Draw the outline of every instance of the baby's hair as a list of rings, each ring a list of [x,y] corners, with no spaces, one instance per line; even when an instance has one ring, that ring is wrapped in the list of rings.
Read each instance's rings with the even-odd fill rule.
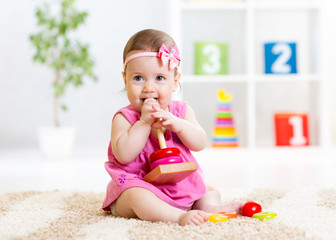
[[[146,29],[141,31],[140,31],[133,35],[129,40],[126,45],[124,49],[123,56],[123,61],[124,63],[128,53],[134,50],[141,50],[151,52],[158,52],[162,44],[165,44],[166,46],[169,50],[176,44],[172,37],[166,33],[165,32],[153,29]]]

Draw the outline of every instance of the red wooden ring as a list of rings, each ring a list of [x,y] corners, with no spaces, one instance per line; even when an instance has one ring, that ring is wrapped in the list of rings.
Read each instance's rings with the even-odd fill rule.
[[[150,155],[150,163],[151,163],[160,158],[162,158],[170,156],[180,156],[181,153],[179,149],[177,148],[163,148],[165,149],[161,149],[154,152]]]
[[[183,161],[183,160],[181,156],[171,156],[167,157],[161,158],[155,161],[151,164],[151,170],[155,169],[158,165],[172,164],[177,163],[182,163]]]

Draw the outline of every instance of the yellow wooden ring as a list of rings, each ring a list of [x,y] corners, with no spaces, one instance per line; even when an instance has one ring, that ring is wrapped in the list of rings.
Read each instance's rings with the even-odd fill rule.
[[[208,221],[210,221],[214,223],[220,222],[224,222],[228,221],[228,217],[223,215],[214,213],[210,213],[209,215],[208,213],[209,218]]]

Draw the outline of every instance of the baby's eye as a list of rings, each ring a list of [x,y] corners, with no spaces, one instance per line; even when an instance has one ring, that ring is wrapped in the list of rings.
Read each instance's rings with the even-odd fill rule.
[[[165,78],[162,76],[158,76],[157,75],[156,80],[161,81],[163,81]]]
[[[142,81],[144,79],[140,76],[136,76],[135,75],[134,80],[138,81]]]

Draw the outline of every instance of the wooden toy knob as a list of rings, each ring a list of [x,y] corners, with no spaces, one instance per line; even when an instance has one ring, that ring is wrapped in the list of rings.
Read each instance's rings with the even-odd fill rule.
[[[179,149],[177,148],[163,148],[165,149],[161,149],[154,152],[150,155],[150,163],[152,163],[160,158],[162,158],[172,156],[180,156],[181,153]]]

